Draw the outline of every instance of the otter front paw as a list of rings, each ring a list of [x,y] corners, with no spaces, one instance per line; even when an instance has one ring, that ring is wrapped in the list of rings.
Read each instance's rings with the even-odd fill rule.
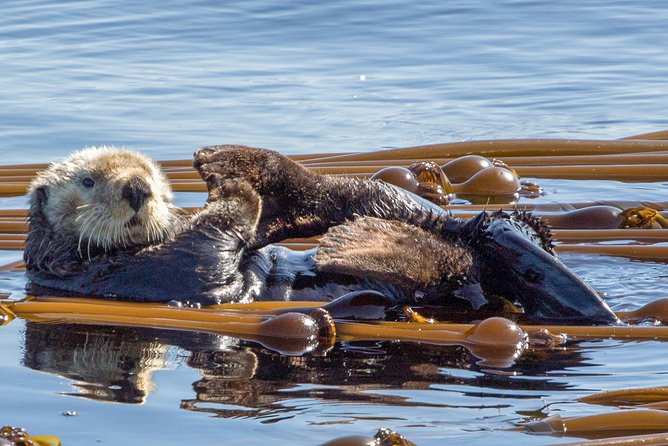
[[[262,200],[255,190],[246,182],[242,180],[232,180],[224,179],[218,175],[212,174],[206,179],[210,190],[206,208],[192,218],[192,226],[197,227],[213,227],[221,231],[237,233],[246,243],[253,238],[258,222],[262,205]]]

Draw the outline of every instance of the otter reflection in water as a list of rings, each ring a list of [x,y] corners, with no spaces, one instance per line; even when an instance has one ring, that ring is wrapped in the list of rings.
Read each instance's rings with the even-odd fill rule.
[[[273,151],[239,146],[213,146],[197,150],[194,164],[210,190],[205,208],[190,218],[178,217],[171,203],[171,192],[155,163],[134,152],[106,149],[87,149],[51,166],[33,181],[30,196],[30,229],[24,253],[32,292],[45,291],[142,302],[181,302],[200,305],[258,300],[329,300],[355,290],[380,291],[399,305],[434,305],[476,309],[496,306],[501,297],[520,306],[533,321],[554,323],[611,324],[619,322],[601,298],[557,259],[552,250],[548,227],[528,214],[483,213],[468,221],[453,218],[448,212],[412,194],[379,181],[319,175]],[[298,253],[271,244],[290,237],[306,237],[325,233],[317,249]]]
[[[223,417],[243,416],[250,417],[284,416],[286,412],[299,409],[283,403],[298,398],[397,406],[419,406],[423,404],[385,391],[389,388],[433,390],[434,384],[453,384],[470,387],[478,398],[482,389],[524,389],[537,392],[536,397],[568,388],[568,382],[554,378],[557,371],[586,366],[590,361],[574,343],[565,349],[534,349],[518,358],[506,374],[482,373],[486,368],[465,347],[393,342],[358,342],[338,344],[325,355],[289,356],[248,342],[214,334],[155,329],[26,322],[23,364],[27,367],[72,380],[74,388],[69,395],[97,400],[134,404],[144,403],[154,389],[153,371],[179,368],[183,362],[201,375],[192,385],[193,395],[179,403],[186,410],[214,413]],[[444,369],[473,370],[471,374],[444,373]],[[300,382],[319,385],[296,387]],[[445,402],[442,407],[448,410],[451,406]],[[517,398],[528,398],[522,392]]]

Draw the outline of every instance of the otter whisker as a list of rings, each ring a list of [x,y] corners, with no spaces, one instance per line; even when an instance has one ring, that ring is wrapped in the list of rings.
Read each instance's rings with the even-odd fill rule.
[[[94,212],[91,217],[89,227],[87,227],[87,256],[89,261],[92,261],[91,254],[91,245],[93,242],[93,237],[96,229],[100,222],[98,217],[99,212]]]
[[[107,230],[106,233],[111,233],[110,237],[108,237],[109,242],[110,246],[118,245],[122,238],[122,231],[117,224],[112,226],[111,231]]]
[[[102,238],[102,243],[104,251],[109,251],[115,244],[118,232],[118,225],[114,225],[111,223],[112,219],[106,219],[105,222],[103,231],[101,231],[101,235],[107,235]]]
[[[126,247],[124,230],[118,225],[115,225],[113,233],[113,244],[117,245],[122,243],[124,248]]]
[[[102,231],[101,230],[101,235],[103,235],[102,242],[103,251],[107,251],[108,246],[113,246],[117,236],[117,225],[113,225],[107,220]]]
[[[102,226],[104,225],[104,219],[98,218],[93,227],[89,237],[88,250],[88,256],[91,260],[90,252],[90,248],[91,244],[95,239],[95,245],[100,247],[100,238]]]
[[[150,221],[148,225],[149,241],[154,242],[154,241],[158,241],[160,238],[160,233],[159,228],[156,222],[152,221]]]
[[[140,224],[146,235],[146,237],[147,241],[148,241],[152,240],[154,232],[153,223],[143,218],[140,219]]]
[[[119,225],[116,227],[117,231],[116,230],[117,238],[117,242],[118,244],[122,243],[124,247],[128,247],[128,238],[131,231],[132,230],[128,227]]]
[[[75,208],[76,210],[85,209],[85,208],[93,206],[93,203],[85,203],[87,204],[80,205]]]
[[[127,226],[119,226],[117,227],[119,232],[118,236],[119,238],[119,243],[123,242],[122,243],[124,247],[127,247],[131,237],[131,228]]]
[[[147,224],[143,221],[142,220],[141,225],[146,235],[145,238],[147,239],[143,242],[151,242],[153,239],[154,232],[152,224]]]
[[[79,230],[79,234],[77,246],[77,250],[79,254],[80,258],[81,256],[81,245],[83,238],[85,227],[87,224],[89,220],[87,216],[87,212],[84,212],[77,217],[75,221],[79,222],[78,221],[79,219],[83,217],[84,219],[84,223],[80,226]]]
[[[94,223],[96,215],[96,209],[92,209],[84,213],[85,219],[83,223],[80,228],[80,234],[78,243],[78,247],[79,255],[83,257],[81,250],[81,245],[83,238],[88,235],[88,231],[92,223]],[[88,257],[90,261],[90,250],[88,247]],[[88,240],[90,241],[90,237],[88,236]]]
[[[127,231],[123,228],[119,226],[116,226],[116,231],[117,243],[119,244],[122,242],[124,248],[127,248]]]
[[[164,228],[160,228],[156,223],[155,228],[155,239],[154,239],[156,242],[164,240],[167,234],[165,229]]]
[[[88,209],[83,212],[82,212],[75,218],[75,222],[77,222],[81,219],[83,218],[84,220],[90,217],[94,211],[94,209]]]
[[[82,257],[81,246],[85,232],[85,227],[89,224],[90,220],[90,218],[86,218],[85,222],[84,223],[80,229],[80,232],[77,245],[77,250],[79,254],[80,257]]]
[[[103,248],[106,252],[110,247],[115,245],[118,237],[118,225],[113,225],[108,222],[105,225],[105,230],[101,232],[107,236],[103,238]]]
[[[167,228],[172,228],[172,219],[171,208],[167,207],[167,212],[164,219],[159,223],[156,221],[152,223],[155,229],[155,241],[162,241],[166,237],[169,230],[171,230]]]
[[[91,260],[91,252],[90,254],[91,249],[92,237],[89,235],[87,242],[87,257],[90,262]]]

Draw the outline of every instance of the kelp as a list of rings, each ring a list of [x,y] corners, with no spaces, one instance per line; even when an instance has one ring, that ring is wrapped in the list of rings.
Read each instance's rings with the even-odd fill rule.
[[[43,297],[21,301],[0,302],[0,311],[8,317],[19,317],[30,321],[132,326],[206,332],[228,335],[257,342],[269,348],[288,354],[299,354],[312,351],[324,352],[333,345],[334,340],[343,341],[375,340],[417,342],[441,345],[460,345],[466,347],[486,365],[507,368],[535,340],[542,346],[547,337],[554,339],[559,335],[571,339],[615,338],[620,340],[655,339],[668,340],[668,327],[643,325],[593,326],[555,326],[519,325],[502,317],[490,317],[476,324],[461,324],[442,322],[395,322],[389,321],[359,322],[383,316],[389,305],[381,299],[371,300],[361,292],[351,298],[347,296],[326,304],[319,302],[256,302],[245,304],[224,304],[202,308],[184,308],[158,304],[120,302],[81,298]],[[663,321],[668,319],[668,298],[635,312],[618,313],[620,317],[649,317]],[[376,307],[374,316],[370,316],[371,307]]]
[[[51,436],[32,436],[27,433],[25,429],[11,426],[3,426],[0,430],[0,444],[9,444],[15,446],[61,446],[61,441],[57,437]]]
[[[661,261],[668,259],[668,202],[652,203],[631,201],[545,204],[516,203],[517,195],[540,194],[539,184],[521,183],[519,177],[612,180],[628,182],[666,181],[668,177],[668,130],[611,141],[569,140],[512,140],[474,141],[423,146],[377,152],[337,153],[291,156],[316,172],[370,178],[386,168],[407,182],[404,187],[446,207],[453,195],[481,204],[447,206],[455,216],[467,218],[485,210],[528,210],[550,222],[559,252],[580,252]],[[381,321],[388,305],[368,297],[364,304],[342,301],[324,305],[319,302],[258,302],[247,304],[226,304],[205,308],[180,308],[163,305],[126,303],[80,298],[43,297],[21,301],[0,300],[0,322],[9,323],[16,317],[31,321],[162,328],[224,334],[255,342],[286,355],[325,354],[335,341],[399,341],[463,346],[480,359],[481,366],[507,368],[528,348],[551,348],[568,340],[599,339],[638,340],[643,339],[668,340],[668,300],[660,298],[638,309],[616,313],[630,325],[608,326],[542,326],[518,324],[502,317],[486,318],[476,324],[459,324],[422,317],[420,308],[405,308],[403,321]],[[625,389],[581,397],[581,403],[628,407],[617,412],[582,416],[554,416],[517,427],[525,431],[594,438],[615,435],[624,436],[576,443],[582,445],[668,444],[667,388]],[[21,250],[27,229],[25,209],[0,210],[0,249]],[[0,196],[23,195],[35,173],[48,167],[44,164],[0,166]],[[206,187],[188,160],[161,161],[164,170],[176,192],[206,192]],[[306,249],[316,246],[318,238],[284,240],[284,245],[294,249]],[[14,262],[0,268],[6,271],[22,271],[23,262]],[[634,325],[649,320],[654,324]]]

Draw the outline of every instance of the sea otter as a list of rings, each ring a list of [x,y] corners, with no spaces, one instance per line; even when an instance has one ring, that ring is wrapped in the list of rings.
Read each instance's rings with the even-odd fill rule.
[[[457,219],[436,205],[384,182],[320,175],[273,151],[242,146],[212,146],[196,150],[194,166],[208,185],[209,194],[205,208],[191,217],[179,216],[171,202],[171,191],[155,163],[134,152],[106,148],[82,150],[53,165],[34,180],[30,191],[29,232],[24,256],[30,281],[29,291],[79,295],[144,302],[178,302],[195,305],[262,300],[330,300],[355,290],[371,290],[382,293],[398,305],[439,305],[478,309],[501,297],[520,306],[533,321],[557,323],[613,324],[619,321],[597,293],[565,267],[553,254],[548,227],[528,214],[483,213],[468,221]],[[272,244],[287,238],[324,234],[318,248],[300,253]]]

